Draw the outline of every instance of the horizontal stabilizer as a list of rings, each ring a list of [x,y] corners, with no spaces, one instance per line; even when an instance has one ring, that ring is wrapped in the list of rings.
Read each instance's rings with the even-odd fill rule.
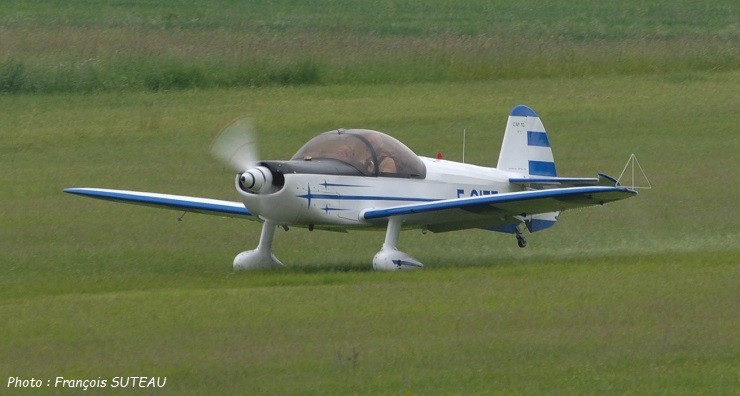
[[[67,188],[64,192],[93,198],[118,202],[161,208],[219,216],[254,219],[251,214],[242,203],[204,198],[145,192],[92,188]]]
[[[541,189],[549,187],[566,187],[589,186],[618,186],[620,185],[617,179],[603,173],[598,173],[599,178],[582,178],[560,177],[538,177],[510,178],[509,182],[513,184],[536,189]]]
[[[621,185],[617,179],[609,175],[600,172],[598,173],[599,179],[599,185],[604,186],[621,186]]]
[[[559,177],[532,177],[528,178],[510,178],[509,182],[513,184],[529,187],[537,188],[537,186],[555,186],[559,187],[576,186],[590,186],[597,185],[600,179],[596,178],[581,178]]]

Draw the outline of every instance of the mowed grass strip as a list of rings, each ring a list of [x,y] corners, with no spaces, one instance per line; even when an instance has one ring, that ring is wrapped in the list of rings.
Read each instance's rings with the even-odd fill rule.
[[[660,393],[730,393],[736,385],[737,340],[734,300],[737,281],[736,263],[729,256],[708,266],[694,255],[647,256],[600,260],[571,259],[513,263],[498,267],[451,268],[404,274],[336,274],[337,284],[243,287],[257,278],[279,280],[287,274],[259,273],[229,281],[230,287],[211,289],[191,288],[67,295],[5,300],[0,310],[13,324],[2,328],[3,355],[8,357],[0,366],[0,372],[40,378],[133,375],[167,376],[166,394],[196,394],[206,389],[218,393],[279,393],[288,394],[409,392],[413,394],[482,393]]]

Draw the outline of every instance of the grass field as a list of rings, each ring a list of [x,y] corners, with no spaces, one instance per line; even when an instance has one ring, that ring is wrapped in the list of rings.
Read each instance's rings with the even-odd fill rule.
[[[36,394],[38,390],[7,387],[10,378],[43,380],[41,394],[123,393],[111,387],[114,376],[167,377],[166,387],[151,394],[733,394],[739,389],[740,215],[737,204],[740,167],[737,6],[732,2],[611,3],[575,9],[557,0],[540,9],[522,2],[497,2],[493,13],[481,2],[373,2],[373,9],[290,2],[227,2],[208,8],[197,2],[100,2],[68,1],[42,5],[11,1],[0,3],[0,109],[0,220],[0,394]],[[508,112],[520,102],[536,110],[547,127],[560,175],[591,177],[599,170],[617,176],[632,152],[636,154],[655,188],[625,202],[565,213],[556,228],[529,236],[528,248],[520,250],[510,235],[473,230],[446,234],[402,233],[400,247],[426,264],[424,271],[388,274],[371,271],[371,259],[383,241],[383,232],[328,233],[294,229],[276,234],[275,253],[287,266],[279,271],[232,273],[234,254],[256,246],[261,228],[256,223],[181,213],[89,200],[61,193],[65,187],[101,187],[151,191],[235,200],[232,174],[209,156],[209,146],[219,130],[236,117],[250,115],[259,129],[262,158],[286,159],[315,134],[342,126],[378,129],[396,136],[421,155],[461,160],[463,128],[467,134],[466,162],[495,166]],[[108,380],[106,389],[65,389],[54,386],[56,378]],[[246,82],[199,80],[198,75],[230,74],[251,55]],[[103,81],[113,76],[136,83],[86,86],[91,71]],[[527,22],[513,18],[527,9]]]
[[[655,393],[731,393],[737,386],[738,211],[733,199],[739,190],[727,181],[738,178],[735,87],[740,77],[734,73],[681,77],[522,80],[487,83],[424,84],[405,86],[346,86],[93,95],[17,96],[0,98],[7,114],[2,140],[3,212],[0,308],[7,324],[0,331],[1,375],[43,378],[109,378],[119,375],[168,376],[166,393],[413,393]],[[233,199],[232,176],[208,156],[208,146],[220,127],[238,115],[251,113],[261,133],[264,157],[285,159],[313,134],[339,126],[361,126],[390,131],[423,155],[443,150],[449,159],[459,159],[461,129],[468,130],[468,161],[494,165],[508,110],[521,100],[536,108],[549,130],[561,174],[589,176],[599,169],[617,175],[631,151],[637,154],[655,187],[634,199],[602,208],[566,213],[557,228],[530,237],[530,247],[521,251],[507,235],[477,231],[437,235],[402,234],[401,246],[427,264],[425,271],[407,274],[369,273],[371,257],[382,242],[382,233],[337,234],[294,230],[277,235],[276,254],[289,266],[284,271],[232,274],[230,264],[234,254],[257,244],[258,224],[189,214],[179,223],[179,213],[86,200],[60,193],[65,186],[96,186],[169,192]]]
[[[567,0],[541,2],[500,0],[461,2],[445,0],[419,2],[382,0],[370,2],[292,1],[137,2],[133,7],[130,1],[106,1],[90,6],[90,0],[76,0],[42,6],[24,1],[11,0],[0,3],[0,92],[21,93],[89,92],[285,85],[375,84],[448,81],[488,81],[497,79],[655,74],[700,71],[728,71],[738,69],[740,35],[737,26],[737,2],[729,0],[706,3],[690,1],[644,1],[597,2],[575,7]]]

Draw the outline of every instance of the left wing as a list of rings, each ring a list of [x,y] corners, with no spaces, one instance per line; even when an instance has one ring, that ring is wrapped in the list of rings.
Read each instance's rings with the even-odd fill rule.
[[[92,188],[69,188],[62,191],[67,193],[99,199],[140,205],[213,215],[230,217],[251,219],[256,220],[241,202],[236,202],[186,196],[133,191]]]
[[[388,208],[367,210],[362,213],[364,219],[372,221],[397,216],[402,217],[406,225],[424,226],[433,231],[445,231],[468,228],[489,227],[511,223],[511,216],[526,216],[540,213],[557,212],[577,208],[603,204],[631,197],[638,193],[633,190],[622,187],[591,186],[515,192],[445,200],[398,206]]]

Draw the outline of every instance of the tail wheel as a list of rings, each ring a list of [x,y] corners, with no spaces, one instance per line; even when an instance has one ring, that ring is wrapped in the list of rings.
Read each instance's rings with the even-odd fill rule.
[[[525,248],[527,244],[526,236],[525,238],[522,234],[518,234],[516,235],[517,241],[517,243],[520,248]]]

